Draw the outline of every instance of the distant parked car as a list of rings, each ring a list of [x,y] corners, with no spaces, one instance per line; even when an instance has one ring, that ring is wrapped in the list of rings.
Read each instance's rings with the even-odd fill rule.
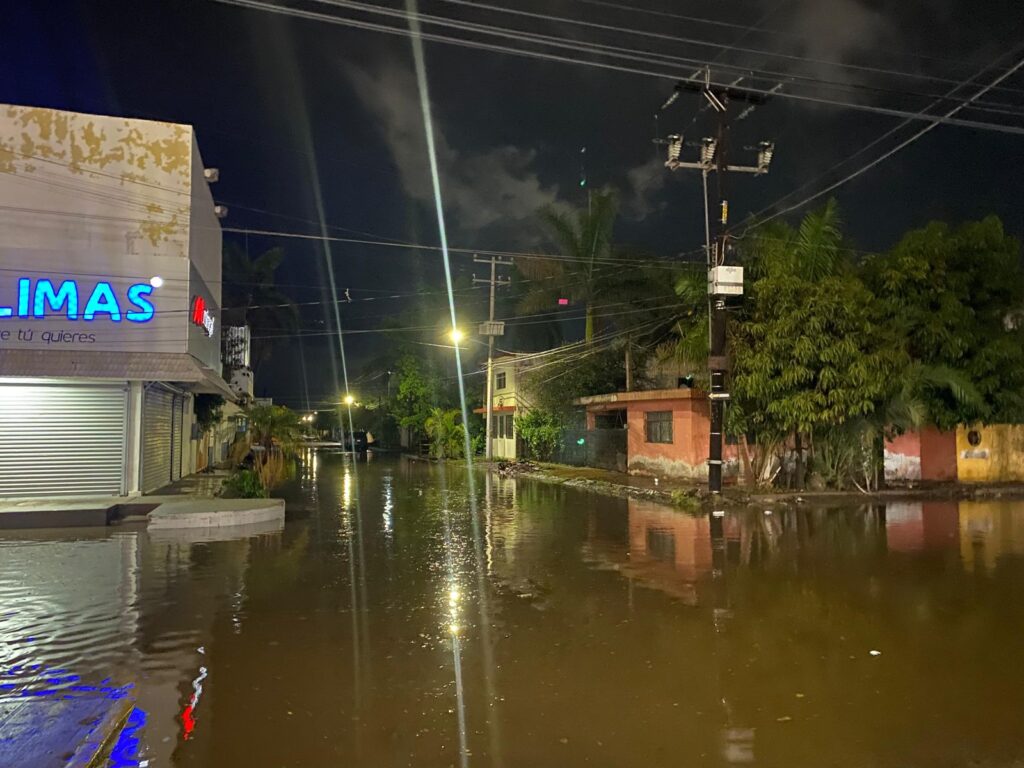
[[[344,446],[346,450],[353,450],[357,452],[365,452],[369,446],[368,433],[362,430],[357,430],[350,434],[346,432]]]

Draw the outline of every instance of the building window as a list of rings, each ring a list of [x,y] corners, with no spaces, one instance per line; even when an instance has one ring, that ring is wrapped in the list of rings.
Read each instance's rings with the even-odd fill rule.
[[[672,423],[672,411],[661,411],[657,412],[645,412],[645,423],[646,441],[650,443],[666,443],[670,444],[673,442]]]
[[[496,389],[502,390],[506,388],[506,372],[500,372],[496,374]]]
[[[492,438],[497,439],[512,439],[514,436],[514,424],[513,415],[497,414],[493,416],[492,431]]]

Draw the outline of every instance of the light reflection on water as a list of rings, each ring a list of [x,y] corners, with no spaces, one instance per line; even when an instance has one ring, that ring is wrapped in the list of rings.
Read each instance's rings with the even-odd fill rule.
[[[223,541],[174,540],[124,528],[0,536],[0,658],[9,680],[41,685],[45,669],[90,682],[130,683],[148,720],[134,732],[152,766],[459,764],[461,717],[469,765],[493,765],[489,719],[500,719],[504,760],[509,765],[1006,765],[1024,759],[1018,716],[1024,709],[1024,671],[1017,659],[1024,622],[1024,505],[1010,501],[913,503],[858,508],[730,511],[720,520],[685,515],[650,502],[614,499],[549,485],[496,477],[477,483],[493,669],[485,660],[474,547],[464,477],[415,463],[379,459],[352,472],[351,458],[324,453],[317,457],[316,472],[301,475],[294,507],[313,511],[290,520],[284,531]],[[361,559],[355,515],[357,495],[363,517]],[[489,670],[497,700],[487,696]]]

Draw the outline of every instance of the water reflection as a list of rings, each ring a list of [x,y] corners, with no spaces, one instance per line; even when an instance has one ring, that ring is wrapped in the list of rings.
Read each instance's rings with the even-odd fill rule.
[[[277,532],[238,532],[232,541],[202,541],[128,530],[8,536],[0,541],[0,653],[8,670],[32,683],[44,667],[88,679],[135,683],[139,709],[149,717],[130,732],[153,766],[355,765],[494,766],[503,752],[507,765],[901,765],[1011,765],[1024,759],[1018,719],[1024,708],[1024,672],[1016,660],[1024,617],[1024,505],[1004,501],[728,511],[723,517],[691,516],[649,502],[608,498],[553,485],[481,475],[475,496],[463,472],[383,459],[354,468],[351,457],[323,453],[311,474],[297,477],[295,508],[308,509]]]

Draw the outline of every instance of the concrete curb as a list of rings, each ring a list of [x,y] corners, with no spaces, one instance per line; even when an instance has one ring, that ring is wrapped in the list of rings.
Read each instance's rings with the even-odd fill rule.
[[[163,503],[149,515],[148,530],[164,530],[190,528],[211,528],[225,526],[239,526],[259,523],[278,522],[283,526],[285,518],[285,503],[283,499],[195,499],[193,500]]]

